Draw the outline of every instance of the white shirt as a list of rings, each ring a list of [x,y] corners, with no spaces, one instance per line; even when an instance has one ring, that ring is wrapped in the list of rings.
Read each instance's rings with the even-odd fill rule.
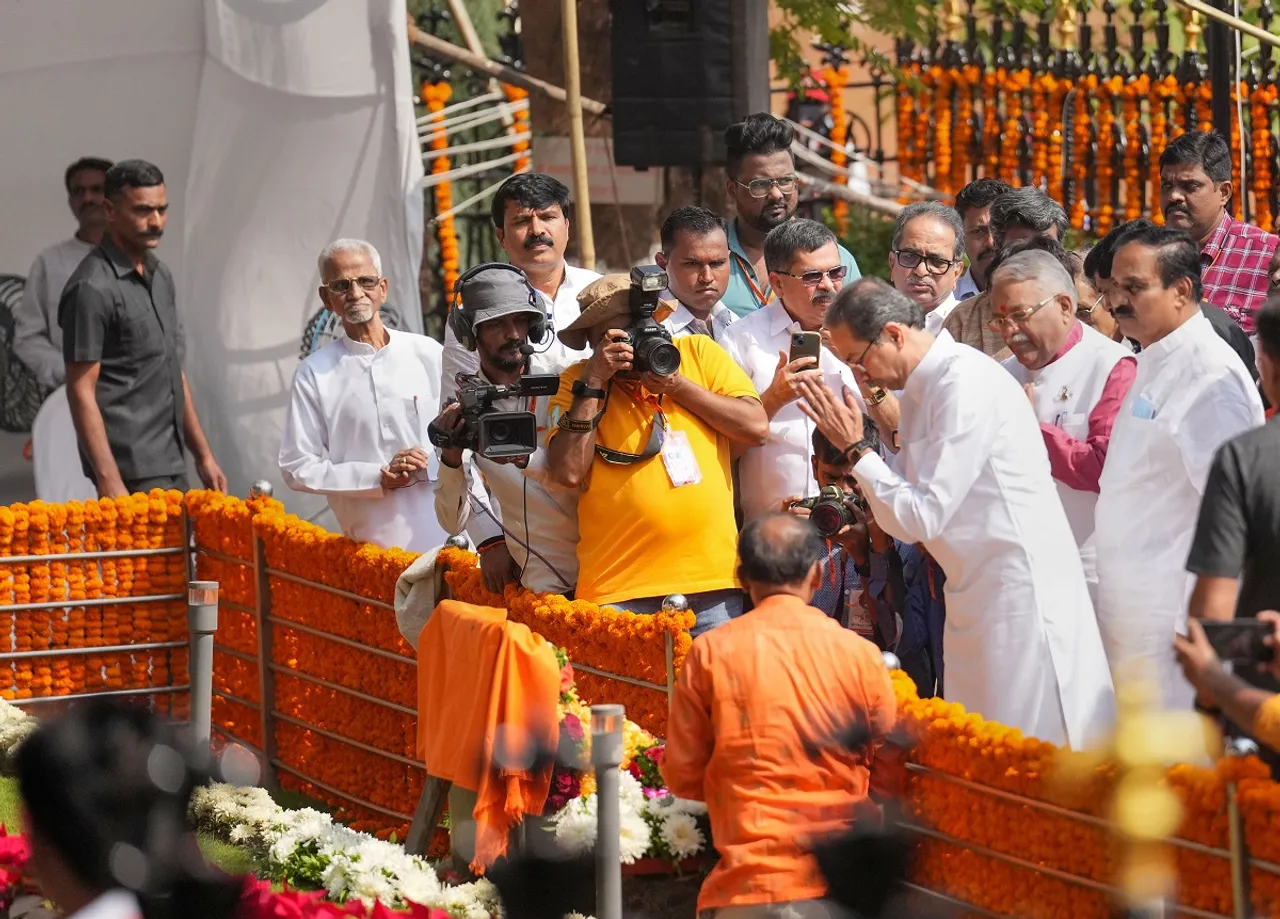
[[[427,426],[439,411],[441,344],[425,336],[387,329],[388,343],[380,350],[342,336],[306,358],[295,373],[278,461],[285,483],[293,490],[325,495],[344,535],[357,541],[421,552],[440,546],[448,536],[437,523],[432,502],[438,459],[427,438]],[[380,472],[399,450],[414,446],[422,446],[431,458],[430,468],[411,486],[383,491]]]
[[[142,912],[136,896],[131,892],[123,888],[113,888],[102,893],[79,910],[65,919],[142,919]]]
[[[43,387],[51,389],[65,382],[65,366],[62,348],[62,330],[58,322],[58,311],[61,295],[68,279],[94,246],[73,237],[49,247],[38,254],[28,273],[20,306],[14,316],[15,326],[13,348],[18,357],[34,374]]]
[[[582,313],[576,298],[585,287],[602,276],[595,272],[566,264],[564,278],[553,301],[540,291],[538,293],[546,309],[549,329],[541,342],[530,342],[547,364],[563,367],[590,356],[590,350],[573,350],[562,343],[555,331],[566,328]],[[445,399],[456,395],[456,377],[458,373],[478,374],[480,367],[476,353],[465,348],[459,343],[450,325],[446,323],[443,352],[441,391]]]
[[[1095,536],[1098,553],[1099,593],[1098,616],[1112,668],[1131,658],[1146,658],[1153,676],[1160,678],[1165,708],[1190,709],[1195,693],[1183,677],[1170,650],[1174,632],[1182,629],[1194,578],[1185,568],[1213,455],[1222,443],[1264,422],[1261,400],[1239,356],[1216,334],[1204,313],[1198,312],[1182,326],[1136,355],[1137,373],[1114,424],[1100,483]]]
[[[922,542],[945,572],[944,686],[946,698],[982,716],[1048,742],[1079,748],[1107,732],[1114,718],[1114,693],[1077,548],[1053,481],[1040,427],[1021,387],[1000,365],[945,333],[934,342],[906,382],[901,399],[900,450],[894,471],[877,455],[865,455],[853,469],[879,525],[902,542]]]
[[[690,324],[696,317],[684,304],[676,299],[669,290],[663,292],[660,299],[676,303],[676,308],[661,324],[674,338],[695,333],[690,329]],[[723,343],[725,334],[729,326],[737,322],[739,317],[724,305],[722,301],[718,301],[709,312],[708,323],[712,339],[718,343]]]
[[[39,409],[32,426],[32,454],[35,485],[37,497],[44,502],[64,504],[73,500],[86,501],[97,497],[97,490],[92,481],[85,476],[79,457],[77,437],[65,385],[61,385],[51,392]]]
[[[958,302],[962,302],[977,295],[980,291],[972,275],[972,266],[960,277],[954,288],[953,295],[954,299]]]
[[[781,508],[781,502],[788,497],[809,497],[817,494],[818,487],[813,475],[811,459],[813,423],[802,413],[797,400],[783,406],[770,420],[768,442],[748,449],[739,458],[739,496],[745,523]],[[786,311],[780,299],[775,297],[768,305],[748,315],[727,329],[722,346],[750,377],[758,392],[763,392],[772,383],[781,353],[790,356],[791,332],[800,330],[800,326]],[[838,395],[847,387],[861,399],[855,379],[846,365],[824,347],[820,350],[819,365],[827,385]]]
[[[435,500],[435,512],[440,525],[451,534],[465,530],[476,546],[507,531],[506,544],[514,562],[522,568],[521,584],[534,592],[564,594],[576,586],[578,567],[576,549],[578,542],[578,490],[553,487],[545,475],[546,448],[540,447],[523,470],[513,464],[501,464],[464,450],[462,467],[454,469],[441,462]],[[494,404],[500,411],[531,411],[536,417],[540,444],[545,438],[550,397],[507,399]],[[548,369],[532,361],[530,373],[557,372],[562,368]],[[523,544],[531,545],[532,555]]]
[[[954,290],[932,310],[925,314],[925,330],[936,338],[941,334],[943,324],[950,313],[959,303]]]

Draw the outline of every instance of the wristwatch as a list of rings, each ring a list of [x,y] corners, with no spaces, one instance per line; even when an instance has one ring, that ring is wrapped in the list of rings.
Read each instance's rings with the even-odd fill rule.
[[[844,452],[845,456],[850,459],[856,464],[866,453],[873,452],[872,446],[864,434],[863,438],[849,447]]]
[[[867,404],[873,406],[879,405],[888,397],[889,393],[887,389],[877,385],[869,385],[870,395],[865,397]]]
[[[578,379],[572,384],[571,391],[575,397],[602,399],[606,398],[607,394],[605,390],[588,386],[582,379]]]

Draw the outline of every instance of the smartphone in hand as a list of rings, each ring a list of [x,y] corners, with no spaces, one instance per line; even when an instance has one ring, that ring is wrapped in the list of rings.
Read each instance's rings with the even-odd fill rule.
[[[807,332],[801,331],[792,333],[789,357],[789,363],[805,357],[811,357],[818,361],[820,356],[821,346],[820,332]]]
[[[1225,622],[1201,620],[1206,637],[1220,660],[1240,664],[1268,663],[1274,659],[1274,649],[1265,643],[1265,639],[1274,633],[1274,626],[1270,623],[1252,619],[1242,619]]]

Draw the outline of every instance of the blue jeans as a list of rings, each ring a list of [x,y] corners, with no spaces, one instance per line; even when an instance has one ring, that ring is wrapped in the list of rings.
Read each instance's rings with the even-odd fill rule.
[[[697,618],[690,635],[695,637],[742,614],[744,593],[737,589],[725,589],[685,595]],[[661,611],[665,595],[656,597],[639,598],[606,605],[608,609],[627,610],[640,614],[650,615]]]

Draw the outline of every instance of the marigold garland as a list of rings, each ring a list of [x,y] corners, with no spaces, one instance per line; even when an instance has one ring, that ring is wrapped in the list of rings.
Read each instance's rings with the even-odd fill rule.
[[[833,165],[843,170],[848,162],[846,147],[848,141],[849,121],[843,102],[843,91],[848,82],[848,70],[843,65],[839,67],[827,66],[822,72],[822,78],[828,89],[832,102],[830,113],[832,121],[830,135],[831,148],[830,159]],[[832,215],[836,222],[839,235],[843,237],[846,232],[849,209],[848,202],[837,197],[832,204]]]
[[[951,182],[952,188],[957,191],[966,184],[970,166],[974,159],[975,145],[974,93],[981,79],[981,70],[975,65],[967,65],[959,73],[956,83],[956,120],[953,135]]]
[[[1124,80],[1117,75],[1098,82],[1095,93],[1098,100],[1097,113],[1097,154],[1095,168],[1095,198],[1090,214],[1094,233],[1100,237],[1106,234],[1114,226],[1116,193],[1115,182],[1115,170],[1117,149],[1115,99],[1123,93]]]
[[[1093,148],[1092,123],[1090,112],[1090,98],[1097,91],[1098,81],[1096,75],[1086,75],[1076,83],[1072,97],[1073,135],[1072,161],[1070,168],[1071,183],[1067,199],[1069,220],[1072,226],[1083,226],[1088,212],[1088,203],[1085,191],[1085,185],[1093,160],[1091,153]]]
[[[1274,228],[1274,215],[1271,208],[1271,199],[1273,178],[1271,170],[1272,162],[1272,133],[1270,129],[1270,112],[1277,99],[1277,89],[1274,84],[1260,85],[1249,94],[1251,135],[1250,148],[1251,187],[1254,197],[1254,222],[1265,231],[1271,232]]]
[[[1003,87],[1005,100],[1005,116],[1001,140],[999,178],[1010,185],[1019,185],[1019,150],[1024,132],[1023,118],[1024,96],[1031,86],[1031,72],[1027,67],[1016,70],[1007,72]]]
[[[1005,82],[1007,73],[1006,69],[1002,67],[997,69],[984,71],[982,75],[983,123],[980,164],[984,175],[993,176],[998,173],[1000,161],[1001,119],[998,98],[999,86]]]
[[[522,154],[514,163],[513,171],[517,173],[529,171],[532,167],[532,159],[530,155],[531,145],[528,140],[519,140],[512,143],[512,152]],[[530,115],[528,105],[512,113],[512,123],[509,133],[516,136],[530,132]],[[502,84],[503,91],[509,103],[527,102],[529,95],[528,90],[509,84]]]
[[[1159,159],[1172,138],[1169,127],[1169,105],[1178,98],[1180,90],[1176,77],[1168,75],[1151,84],[1149,100],[1150,126],[1150,138],[1148,158],[1149,178],[1152,202],[1157,204],[1151,208],[1151,220],[1157,224],[1163,224],[1164,218],[1158,205],[1160,184],[1161,185]],[[1182,132],[1175,125],[1173,137]]]
[[[912,84],[919,82],[921,73],[920,65],[913,62],[905,67],[904,79],[896,86],[896,125],[898,150],[897,164],[900,177],[922,183],[925,178],[919,167],[923,160],[920,154],[921,139],[916,132],[916,98]],[[901,202],[906,204],[910,199],[904,187]]]
[[[433,196],[437,217],[435,221],[437,240],[440,248],[443,291],[447,302],[451,303],[453,291],[460,273],[460,255],[456,229],[452,215],[439,217],[453,208],[452,183],[446,180],[433,185]],[[421,95],[431,116],[428,130],[437,129],[428,146],[433,150],[443,150],[449,146],[449,141],[443,126],[444,118],[439,114],[452,96],[452,86],[446,82],[423,84]],[[435,156],[431,162],[431,174],[440,175],[450,171],[450,162],[447,156]]]
[[[934,166],[934,187],[944,194],[952,194],[959,189],[952,187],[952,162],[953,90],[959,75],[956,71],[933,65],[927,69],[927,83],[933,87],[933,110],[932,115]],[[920,114],[928,121],[930,114],[925,110]]]

